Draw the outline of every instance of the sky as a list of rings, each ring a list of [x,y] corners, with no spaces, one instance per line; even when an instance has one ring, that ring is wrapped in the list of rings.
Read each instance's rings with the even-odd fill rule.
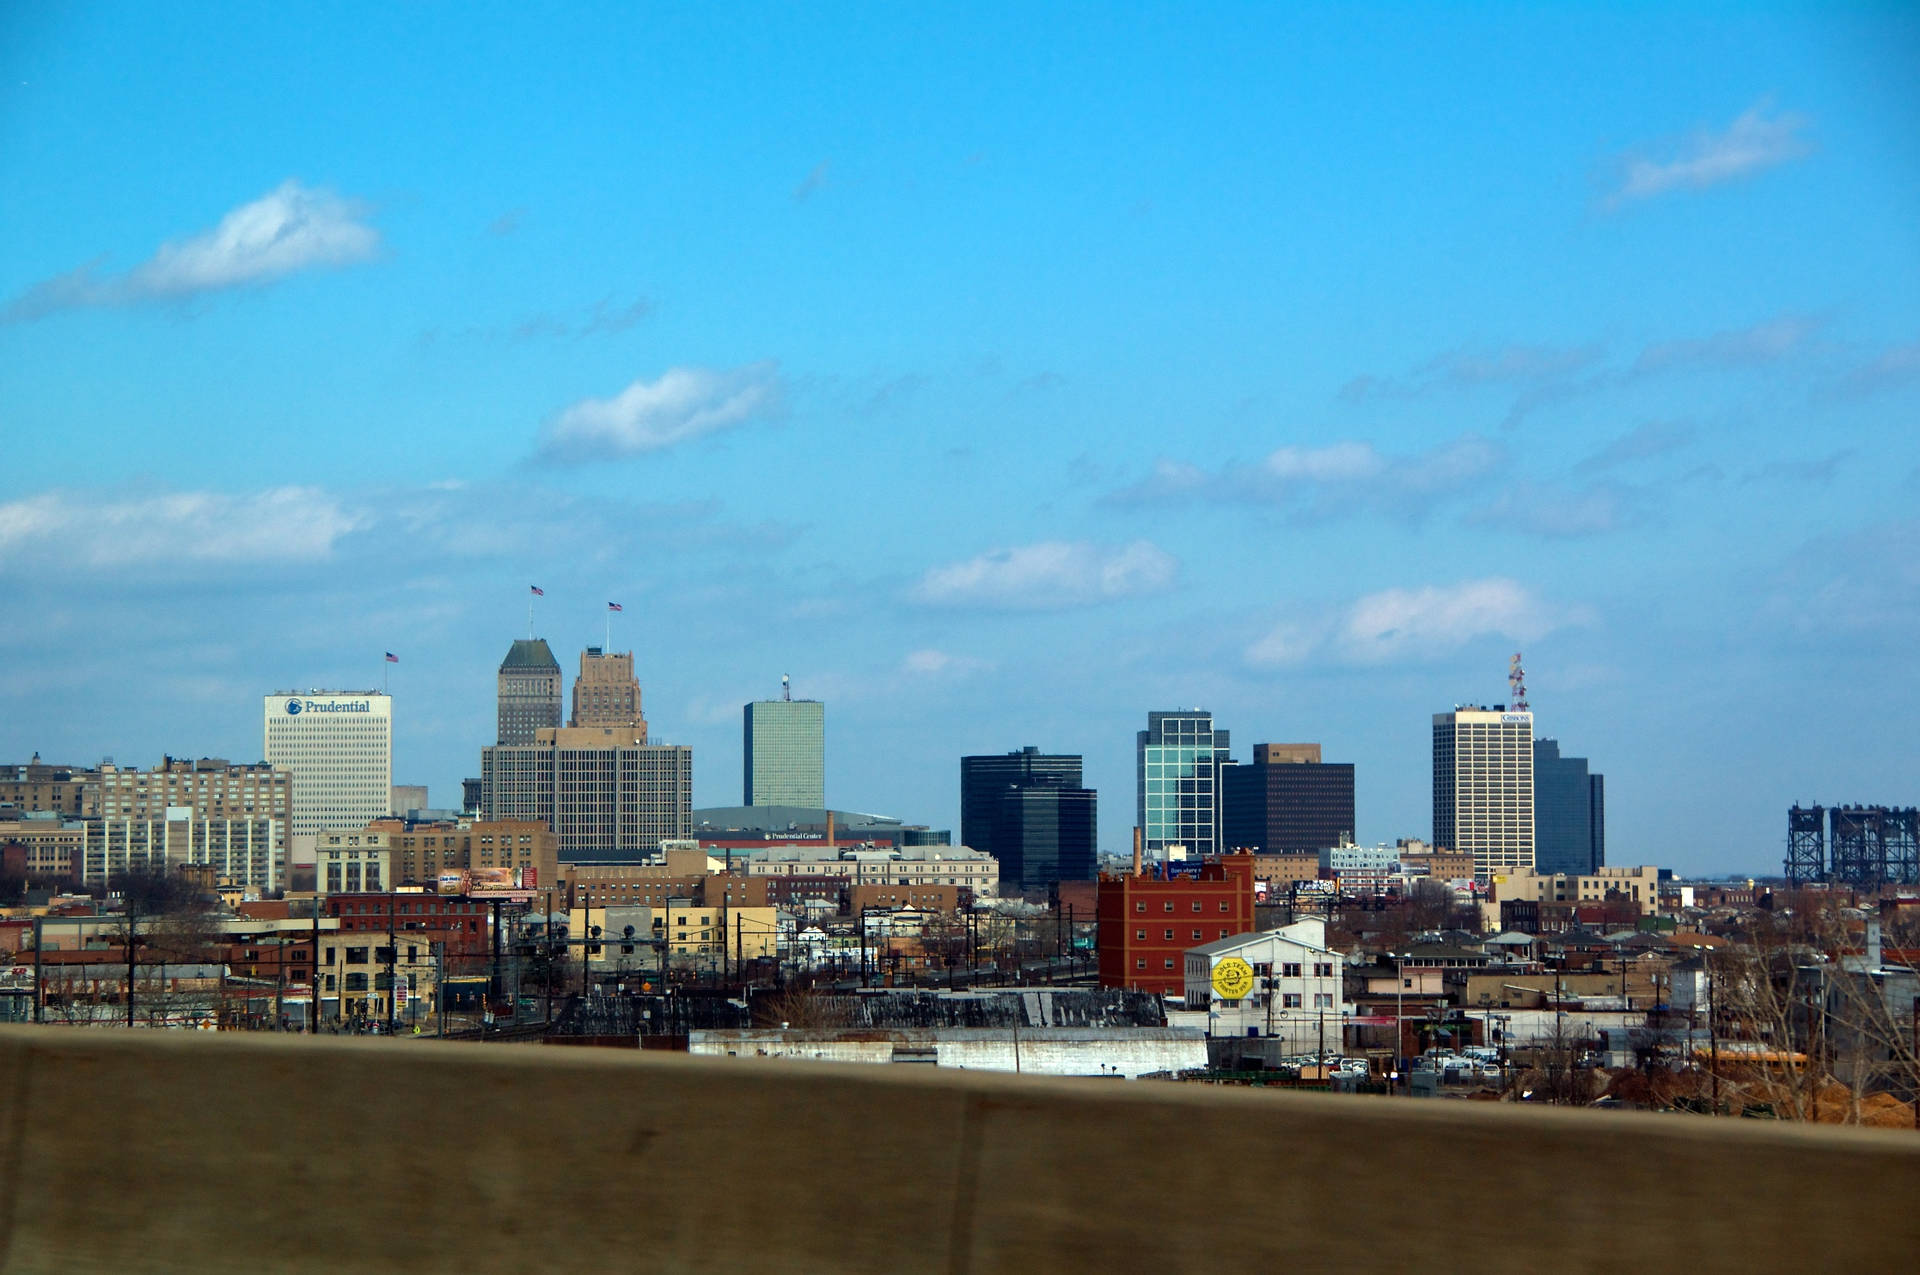
[[[1920,804],[1920,11],[1897,5],[1177,6],[405,5],[163,7],[40,4],[0,10],[0,759],[152,765],[164,754],[259,759],[262,696],[279,689],[392,687],[396,778],[451,806],[493,735],[496,666],[533,620],[570,674],[588,644],[634,650],[653,738],[695,747],[695,805],[739,801],[741,704],[793,689],[826,704],[829,804],[957,829],[959,757],[1026,746],[1084,755],[1105,851],[1126,851],[1134,815],[1134,737],[1151,709],[1207,707],[1246,761],[1255,742],[1315,741],[1355,767],[1361,842],[1431,834],[1431,714],[1507,698],[1508,657],[1522,651],[1538,730],[1607,775],[1609,861],[1707,873],[1778,872],[1792,802]]]

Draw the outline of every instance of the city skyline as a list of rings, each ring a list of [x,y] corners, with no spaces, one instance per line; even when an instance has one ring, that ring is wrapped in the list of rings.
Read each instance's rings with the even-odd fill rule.
[[[337,10],[307,22],[269,11],[186,29],[161,12],[22,11],[0,45],[0,202],[12,250],[0,264],[0,406],[11,462],[0,484],[0,757],[81,764],[188,754],[256,760],[259,695],[276,686],[391,685],[396,778],[449,806],[495,733],[500,652],[526,631],[527,584],[563,668],[580,648],[632,649],[655,736],[696,750],[695,805],[733,803],[741,709],[786,672],[833,711],[833,804],[958,829],[954,760],[1039,741],[1084,755],[1108,853],[1128,849],[1136,732],[1143,713],[1202,704],[1241,741],[1313,739],[1356,770],[1356,839],[1369,844],[1431,830],[1431,714],[1500,698],[1504,661],[1524,649],[1538,726],[1605,772],[1609,857],[1696,872],[1778,872],[1782,807],[1823,797],[1911,805],[1920,547],[1920,170],[1911,141],[1920,16],[1882,8],[1273,12],[1024,9],[840,16],[749,6],[725,14]],[[1871,710],[1784,713],[1871,686]]]

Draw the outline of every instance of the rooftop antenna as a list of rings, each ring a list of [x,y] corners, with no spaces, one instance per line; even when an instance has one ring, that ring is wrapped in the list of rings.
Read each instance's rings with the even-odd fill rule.
[[[781,681],[783,702],[791,702],[790,681],[789,675],[783,674]]]
[[[1508,679],[1510,687],[1510,708],[1516,712],[1530,712],[1522,664],[1522,654],[1516,651],[1511,658]]]

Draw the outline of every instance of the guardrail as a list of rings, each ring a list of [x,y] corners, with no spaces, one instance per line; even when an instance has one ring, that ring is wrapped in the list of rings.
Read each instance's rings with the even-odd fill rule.
[[[637,1051],[500,1049],[429,1042],[0,1027],[0,1271],[455,1272],[542,1270],[1213,1272],[1230,1269],[1507,1272],[1654,1269],[1717,1271],[1905,1269],[1920,1238],[1920,1135],[1751,1122],[1159,1084],[1031,1079],[915,1068],[675,1057]]]

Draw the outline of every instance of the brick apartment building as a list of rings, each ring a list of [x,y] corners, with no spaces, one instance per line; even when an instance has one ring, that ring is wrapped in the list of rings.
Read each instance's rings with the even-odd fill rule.
[[[1255,856],[1237,852],[1205,860],[1193,876],[1109,875],[1101,878],[1097,897],[1099,978],[1101,986],[1176,995],[1184,991],[1184,954],[1189,948],[1255,930]]]

